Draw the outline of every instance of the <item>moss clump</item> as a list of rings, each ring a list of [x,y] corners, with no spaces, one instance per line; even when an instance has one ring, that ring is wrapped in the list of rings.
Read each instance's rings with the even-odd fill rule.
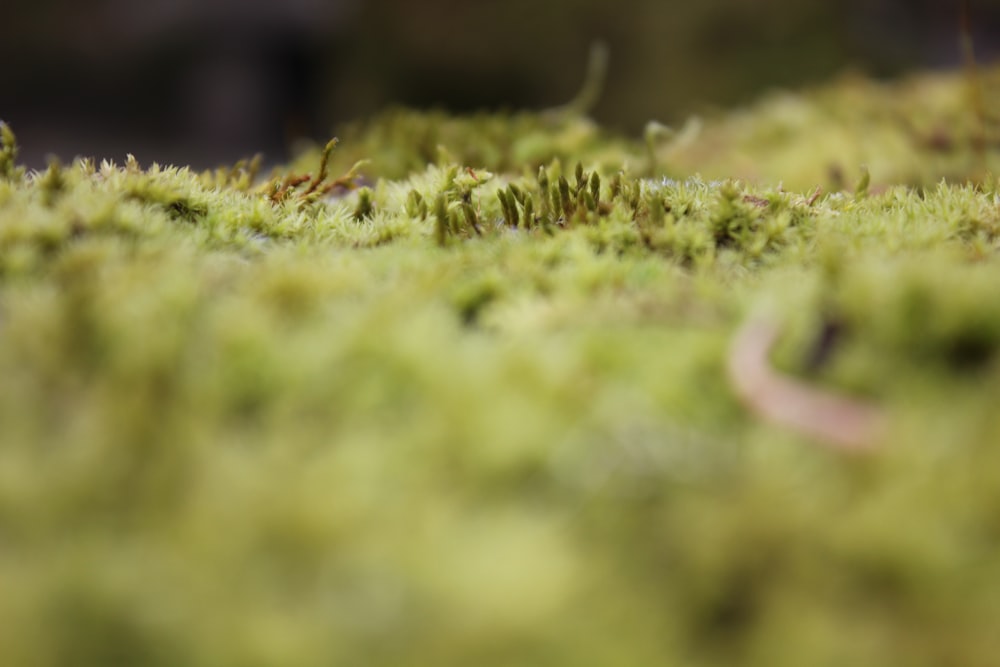
[[[836,114],[902,96],[932,124],[947,78],[885,90],[854,82],[708,122],[698,136],[679,134],[666,145],[651,148],[613,137],[574,115],[458,118],[397,112],[263,180],[250,163],[215,172],[81,160],[26,175],[14,162],[14,137],[5,127],[0,199],[0,663],[16,665],[550,664],[573,665],[993,664],[1000,573],[991,554],[998,542],[1000,339],[997,180],[981,170],[996,154],[957,147],[944,164],[892,149],[896,117],[883,127]],[[724,371],[731,339],[745,317],[765,307],[783,326],[773,364],[803,381],[880,405],[888,421],[881,443],[866,457],[846,457],[762,422],[736,401]],[[858,131],[872,185],[832,187],[817,140],[838,123]],[[737,150],[727,168],[709,147],[735,140],[759,147],[760,169],[751,180]],[[801,110],[777,132],[774,113]],[[861,152],[843,167],[861,178]],[[694,163],[710,177],[681,176]]]
[[[18,154],[18,148],[15,135],[10,127],[5,123],[0,122],[0,178],[9,181],[20,180],[23,176],[23,169],[19,168],[16,162]]]

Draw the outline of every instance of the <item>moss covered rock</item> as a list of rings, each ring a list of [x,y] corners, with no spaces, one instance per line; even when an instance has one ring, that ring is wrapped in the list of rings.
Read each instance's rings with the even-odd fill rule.
[[[17,167],[13,134],[5,127],[0,178],[0,663],[14,665],[609,665],[994,664],[998,594],[1000,391],[1000,217],[989,123],[975,116],[959,79],[930,77],[883,88],[856,79],[673,130],[652,125],[643,142],[614,136],[573,112],[461,118],[397,111],[344,133],[342,145],[304,154],[293,166],[262,177],[252,163],[214,172],[83,160],[31,174]],[[879,412],[882,427],[853,455],[738,400],[732,362],[744,322],[763,313],[781,335],[762,363],[798,391],[845,397]]]

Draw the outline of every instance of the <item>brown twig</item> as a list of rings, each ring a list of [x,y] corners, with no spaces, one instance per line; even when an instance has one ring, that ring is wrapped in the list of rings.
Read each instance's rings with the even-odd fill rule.
[[[805,202],[806,206],[811,207],[816,203],[823,194],[823,190],[821,186],[817,186],[816,188],[809,198]]]
[[[728,375],[731,386],[747,408],[772,423],[792,430],[839,450],[856,452],[870,450],[876,445],[884,428],[885,418],[881,411],[871,404],[816,388],[775,372],[767,359],[778,336],[778,328],[767,318],[750,319],[737,332],[731,343],[728,358]]]

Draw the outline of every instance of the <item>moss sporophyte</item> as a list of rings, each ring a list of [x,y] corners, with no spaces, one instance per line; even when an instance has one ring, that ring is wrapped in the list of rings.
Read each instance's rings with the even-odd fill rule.
[[[26,171],[10,126],[0,131],[0,665],[619,664],[773,665],[778,664],[993,664],[1000,573],[993,557],[1000,509],[1000,297],[1000,154],[963,75],[932,74],[888,84],[850,77],[802,94],[770,94],[746,110],[707,116],[673,131],[656,124],[638,141],[604,130],[582,114],[591,98],[551,112],[461,116],[396,109],[349,129],[264,176],[259,158],[202,174],[183,167],[77,159]],[[976,75],[985,110],[998,89],[1000,72],[983,67]]]

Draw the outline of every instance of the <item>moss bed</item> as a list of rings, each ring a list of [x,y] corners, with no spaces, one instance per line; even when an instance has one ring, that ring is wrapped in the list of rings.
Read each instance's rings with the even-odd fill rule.
[[[343,131],[339,146],[306,150],[293,164],[263,175],[254,161],[213,172],[82,159],[35,173],[18,166],[14,134],[5,126],[0,172],[0,664],[13,666],[650,665],[994,665],[1000,652],[1000,353],[1000,204],[991,120],[976,112],[961,76],[927,74],[887,86],[852,77],[803,94],[772,94],[751,108],[690,121],[676,131],[652,123],[641,141],[613,135],[572,110],[465,117],[397,110]],[[781,332],[768,363],[788,379],[874,407],[885,422],[864,453],[848,453],[767,419],[737,397],[726,362],[743,322],[765,311]],[[988,102],[994,72],[980,81]]]

